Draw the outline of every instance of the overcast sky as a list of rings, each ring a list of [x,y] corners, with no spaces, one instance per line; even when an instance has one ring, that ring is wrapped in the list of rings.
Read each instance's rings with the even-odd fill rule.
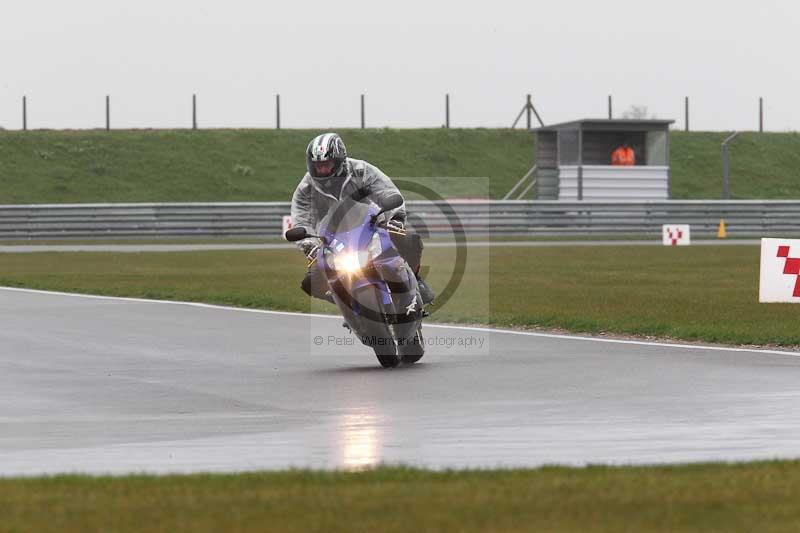
[[[274,93],[281,93],[283,127],[356,127],[359,123],[359,93],[367,94],[367,126],[438,127],[444,122],[444,93],[451,93],[451,120],[454,127],[509,127],[529,91],[545,122],[606,116],[607,94],[613,94],[617,113],[633,104],[644,105],[659,118],[672,118],[683,128],[683,97],[691,96],[693,130],[756,129],[759,95],[766,99],[766,128],[780,131],[800,129],[800,72],[796,55],[800,42],[800,3],[795,0],[764,0],[742,3],[718,0],[609,2],[587,0],[459,2],[408,0],[397,2],[338,0],[290,2],[138,0],[29,0],[4,3],[0,25],[0,126],[20,128],[22,95],[29,96],[29,128],[90,128],[104,125],[104,95],[112,95],[112,127],[185,127],[191,123],[191,93],[197,93],[200,127],[274,127]]]

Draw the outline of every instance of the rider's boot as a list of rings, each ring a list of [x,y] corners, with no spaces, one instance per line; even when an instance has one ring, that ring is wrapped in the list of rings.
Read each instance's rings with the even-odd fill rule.
[[[436,294],[417,273],[417,279],[419,291],[422,298],[423,305],[427,305],[431,303],[435,300]]]
[[[334,304],[335,302],[330,291],[322,287],[319,282],[315,282],[313,271],[309,269],[306,273],[301,283],[301,289],[310,296]],[[327,286],[326,282],[325,286]]]

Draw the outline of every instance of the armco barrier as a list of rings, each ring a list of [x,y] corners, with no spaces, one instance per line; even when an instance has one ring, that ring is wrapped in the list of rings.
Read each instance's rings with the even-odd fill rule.
[[[730,237],[784,236],[800,234],[800,201],[745,200],[741,201],[570,202],[554,201],[463,201],[442,203],[417,201],[407,205],[414,226],[434,236],[449,234],[457,227],[469,235],[524,236],[659,235],[663,224],[691,224],[693,236],[715,235],[721,218],[725,220]],[[289,204],[284,202],[258,203],[71,204],[57,205],[0,205],[0,239],[123,238],[216,236],[241,236],[276,237],[280,235],[283,215],[289,214]]]

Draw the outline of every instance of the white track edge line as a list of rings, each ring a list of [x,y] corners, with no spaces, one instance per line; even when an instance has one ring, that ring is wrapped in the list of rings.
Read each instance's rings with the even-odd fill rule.
[[[284,311],[267,310],[209,304],[199,302],[195,302],[149,299],[130,297],[124,297],[78,293],[73,293],[56,291],[0,286],[0,290],[15,292],[23,292],[52,295],[84,298],[87,299],[110,300],[122,301],[139,303],[162,304],[186,306],[213,309],[251,313],[279,315],[298,316],[321,318],[342,318],[335,315],[331,315]]]
[[[663,342],[603,338],[564,334],[557,334],[483,327],[442,324],[433,324],[425,323],[426,328],[450,329],[479,332],[556,339],[643,346],[679,349],[688,349],[763,354],[800,357],[800,352],[760,349],[673,343]],[[142,303],[176,305],[230,311],[272,315],[335,319],[341,320],[341,316],[333,315],[243,308],[194,302],[148,299],[64,292],[0,286],[0,290],[14,292],[23,292],[90,299],[109,300]]]

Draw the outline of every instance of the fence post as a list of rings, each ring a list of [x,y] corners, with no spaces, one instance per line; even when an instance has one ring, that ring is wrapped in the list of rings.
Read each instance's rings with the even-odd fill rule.
[[[532,125],[532,115],[531,117],[532,111],[532,98],[531,94],[527,94],[526,107],[526,119],[527,129],[530,130]]]
[[[106,131],[110,131],[110,96],[106,95],[105,101],[106,113]]]
[[[197,129],[197,103],[196,94],[192,94],[192,129]]]
[[[608,118],[610,121],[613,117],[613,110],[612,95],[608,95]]]
[[[582,202],[583,199],[583,141],[584,143],[583,135],[583,131],[581,128],[578,132],[578,162],[577,189],[577,199]]]
[[[446,95],[445,104],[446,110],[445,108],[446,114],[445,126],[448,130],[450,127],[450,97],[449,93],[447,94]]]
[[[23,95],[22,104],[22,119],[23,131],[27,131],[27,97]]]
[[[764,118],[763,101],[763,97],[759,97],[759,132],[763,132],[764,130]]]
[[[280,95],[276,93],[276,129],[280,130],[281,128],[281,118],[280,99]]]
[[[685,131],[688,132],[690,131],[690,119],[689,102],[689,98],[687,95],[685,98]]]
[[[360,98],[361,118],[361,129],[365,129],[365,95],[361,94]]]

